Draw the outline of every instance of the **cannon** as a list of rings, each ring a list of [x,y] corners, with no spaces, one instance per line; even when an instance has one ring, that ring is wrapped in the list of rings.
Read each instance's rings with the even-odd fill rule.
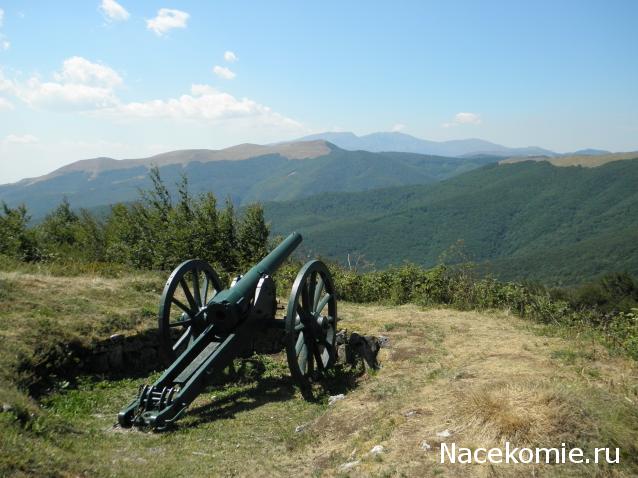
[[[207,262],[197,259],[188,260],[177,266],[166,282],[160,301],[158,320],[161,356],[171,364],[153,384],[141,386],[137,397],[118,414],[118,422],[123,427],[137,426],[163,429],[177,420],[207,384],[207,378],[224,369],[247,347],[256,336],[271,327],[284,330],[286,356],[291,375],[306,397],[311,387],[312,380],[334,364],[336,357],[337,304],[333,281],[328,268],[319,260],[308,261],[300,270],[293,284],[284,318],[276,318],[277,304],[276,287],[272,276],[302,241],[300,233],[292,233],[263,259],[243,275],[236,278],[228,289],[224,289],[219,277]]]

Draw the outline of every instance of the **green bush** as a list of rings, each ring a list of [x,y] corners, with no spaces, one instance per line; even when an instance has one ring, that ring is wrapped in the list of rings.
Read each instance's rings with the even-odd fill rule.
[[[211,192],[194,198],[189,192],[187,178],[183,176],[178,186],[178,197],[174,200],[162,181],[158,168],[152,168],[149,174],[153,187],[149,190],[140,191],[140,199],[132,204],[117,204],[112,206],[109,214],[101,221],[87,210],[73,211],[66,198],[35,227],[28,227],[29,217],[24,206],[13,209],[3,204],[0,213],[0,255],[3,264],[10,260],[38,262],[42,261],[54,264],[71,265],[71,269],[78,269],[74,264],[120,264],[128,267],[161,270],[170,270],[188,258],[200,258],[211,262],[221,275],[232,275],[260,259],[267,249],[269,230],[264,220],[263,209],[259,204],[248,205],[242,217],[238,217],[231,201],[227,200],[223,209],[218,211],[216,197]]]

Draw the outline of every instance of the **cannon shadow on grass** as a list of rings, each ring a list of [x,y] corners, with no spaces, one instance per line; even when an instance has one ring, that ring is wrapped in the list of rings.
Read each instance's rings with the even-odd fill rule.
[[[187,413],[189,420],[182,426],[194,427],[222,419],[232,419],[238,413],[252,410],[269,403],[282,402],[293,399],[302,399],[296,395],[298,390],[292,378],[288,376],[272,377],[257,376],[253,382],[238,382],[238,389],[229,394],[197,407],[190,408]],[[354,366],[338,365],[330,370],[328,375],[314,384],[312,392],[303,394],[305,400],[318,403],[324,402],[330,395],[345,394],[357,387],[357,378],[364,374],[366,369],[358,364]],[[214,393],[215,388],[207,388],[207,393]],[[226,384],[233,383],[229,379]]]

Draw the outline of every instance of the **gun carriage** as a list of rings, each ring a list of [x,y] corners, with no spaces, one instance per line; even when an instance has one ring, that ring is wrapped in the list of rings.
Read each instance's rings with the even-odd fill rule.
[[[276,328],[285,330],[285,350],[291,375],[305,394],[310,390],[312,380],[319,374],[333,365],[336,359],[335,344],[337,320],[337,305],[333,281],[325,264],[317,260],[308,261],[301,269],[294,282],[284,318],[277,318],[276,287],[272,276],[302,241],[300,233],[292,233],[269,254],[242,276],[235,279],[229,288],[224,289],[218,276],[207,262],[197,259],[188,260],[179,265],[168,278],[161,297],[158,318],[160,341],[160,351],[165,360],[173,362],[153,384],[141,386],[137,397],[118,414],[118,421],[122,427],[147,426],[156,429],[164,428],[178,419],[206,385],[208,377],[232,364],[233,360],[256,336],[268,328]]]

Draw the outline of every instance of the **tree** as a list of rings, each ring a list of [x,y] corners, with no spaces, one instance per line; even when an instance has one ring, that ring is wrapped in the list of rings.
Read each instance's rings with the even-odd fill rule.
[[[8,255],[21,260],[31,261],[39,259],[39,253],[35,236],[32,230],[28,228],[29,217],[25,206],[21,205],[15,208],[10,208],[2,201],[0,211],[0,254]]]
[[[38,228],[40,234],[45,246],[59,254],[68,252],[70,248],[78,242],[77,229],[79,218],[76,213],[72,211],[68,200],[65,196],[62,201],[55,210],[48,214]]]
[[[266,255],[269,235],[269,228],[265,221],[263,207],[257,203],[248,206],[245,210],[243,217],[238,227],[238,246],[241,265],[247,267],[260,260]]]
[[[224,270],[229,273],[238,271],[239,254],[236,227],[236,217],[233,204],[230,198],[227,198],[225,202],[225,209],[219,215],[219,232],[220,256],[219,260]]]
[[[209,192],[201,196],[197,202],[194,212],[194,217],[192,227],[196,229],[195,242],[196,256],[216,265],[221,265],[221,261],[222,251],[219,226],[219,220],[217,208],[217,201],[215,195]]]
[[[76,248],[79,255],[90,261],[104,261],[106,258],[106,241],[105,228],[104,224],[95,217],[86,209],[81,209],[76,226]]]

